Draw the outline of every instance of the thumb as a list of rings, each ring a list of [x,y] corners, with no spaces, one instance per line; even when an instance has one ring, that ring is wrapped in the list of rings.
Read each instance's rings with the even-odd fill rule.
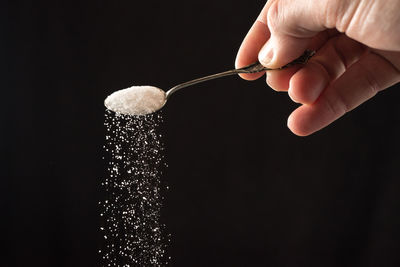
[[[320,32],[329,28],[328,21],[333,16],[325,16],[329,10],[335,10],[334,5],[339,1],[333,0],[299,0],[295,1],[291,0],[269,0],[270,4],[266,6],[269,9],[263,13],[267,15],[266,21],[271,34],[270,38],[263,46],[258,55],[259,61],[265,66],[271,68],[277,68],[283,66],[297,58],[308,48],[312,38]],[[332,22],[331,28],[335,27],[336,22]],[[348,1],[340,1],[343,2],[350,2]]]

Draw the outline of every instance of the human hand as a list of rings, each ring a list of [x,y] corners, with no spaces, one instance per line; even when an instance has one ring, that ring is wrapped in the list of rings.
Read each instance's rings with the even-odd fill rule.
[[[400,0],[269,0],[245,38],[239,50],[236,60],[237,68],[250,64],[258,59],[265,67],[276,68],[285,65],[298,57],[307,49],[318,51],[304,67],[299,65],[277,71],[268,71],[267,80],[268,85],[277,91],[287,91],[292,101],[303,104],[288,117],[288,126],[294,134],[305,136],[321,129],[375,95],[378,92],[400,82]],[[264,73],[255,74],[241,74],[241,77],[247,80],[259,79]]]

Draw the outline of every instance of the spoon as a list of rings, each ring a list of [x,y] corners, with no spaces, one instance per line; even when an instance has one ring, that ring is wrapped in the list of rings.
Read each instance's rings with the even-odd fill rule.
[[[273,69],[264,67],[260,62],[256,62],[247,66],[203,77],[179,84],[173,87],[166,92],[159,88],[152,86],[135,86],[115,92],[106,98],[105,102],[105,106],[109,109],[121,114],[134,115],[146,115],[157,111],[163,107],[171,96],[171,95],[183,88],[207,81],[227,76],[244,73],[255,73],[272,70],[281,70],[297,64],[306,64],[311,57],[315,54],[315,51],[307,50],[300,57],[282,67]]]

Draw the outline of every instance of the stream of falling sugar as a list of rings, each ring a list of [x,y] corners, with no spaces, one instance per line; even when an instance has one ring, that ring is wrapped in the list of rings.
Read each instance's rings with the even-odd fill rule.
[[[161,112],[144,116],[130,116],[115,113],[107,109],[105,114],[106,140],[105,148],[107,165],[107,177],[103,179],[102,186],[105,192],[105,199],[100,202],[102,222],[101,231],[104,239],[103,245],[99,252],[102,258],[102,266],[165,266],[169,263],[166,255],[167,237],[164,232],[164,226],[160,221],[161,210],[163,198],[161,192],[162,188],[161,175],[165,165],[163,154],[163,145],[161,141],[161,136],[158,130],[162,120]]]

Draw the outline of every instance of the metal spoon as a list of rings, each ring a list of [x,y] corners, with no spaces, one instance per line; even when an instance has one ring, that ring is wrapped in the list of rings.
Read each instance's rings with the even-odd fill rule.
[[[282,67],[275,69],[266,68],[261,63],[257,62],[247,66],[237,69],[235,69],[207,76],[176,85],[166,92],[159,88],[152,86],[135,86],[125,89],[117,91],[112,94],[105,99],[105,106],[109,109],[121,114],[134,115],[146,115],[157,111],[163,107],[172,94],[181,89],[192,85],[226,76],[244,73],[254,73],[271,70],[281,70],[297,64],[306,64],[309,59],[315,54],[315,51],[306,50],[302,56]]]

